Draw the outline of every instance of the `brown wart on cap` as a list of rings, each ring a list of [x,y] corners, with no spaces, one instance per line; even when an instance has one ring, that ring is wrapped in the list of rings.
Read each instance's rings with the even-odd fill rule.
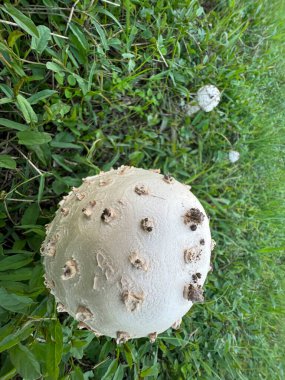
[[[145,218],[141,220],[141,226],[144,231],[150,232],[152,231],[154,227],[154,223],[152,219],[148,218]]]
[[[183,297],[188,300],[193,302],[202,302],[204,301],[203,292],[201,285],[193,284],[189,283],[191,284],[185,286],[184,289],[183,293]]]
[[[77,326],[79,330],[80,329],[86,329],[91,330],[91,328],[85,323],[81,321],[80,321]]]
[[[93,332],[96,337],[99,337],[103,335],[103,334],[93,328],[92,328],[85,323],[81,321],[80,321],[77,326],[79,330],[80,329],[88,329],[88,330]]]
[[[58,302],[60,303],[57,303],[57,307],[55,308],[57,308],[57,312],[67,312],[66,308],[65,307],[62,303]]]
[[[117,344],[126,343],[130,338],[130,337],[129,333],[121,331],[117,331],[117,337],[116,342]]]
[[[86,207],[82,208],[82,211],[84,215],[88,218],[90,218],[93,212],[93,209],[96,204],[96,202],[97,201],[93,200],[89,202]]]
[[[69,209],[66,207],[61,207],[60,209],[61,213],[63,216],[67,216],[69,213]]]
[[[55,287],[55,283],[52,279],[48,279],[46,275],[46,274],[43,275],[44,279],[44,284],[49,290],[53,290]]]
[[[80,192],[78,188],[72,187],[72,191],[77,199],[78,200],[80,201],[83,200],[86,194],[84,192]]]
[[[51,227],[51,223],[47,223],[49,224],[45,224],[45,230],[47,234],[50,232]]]
[[[161,170],[159,169],[149,169],[149,171],[159,174],[160,174]]]
[[[140,257],[140,255],[136,252],[132,252],[129,256],[129,260],[133,266],[137,269],[147,271],[148,269],[148,264],[144,258]]]
[[[73,278],[78,272],[78,266],[76,260],[72,259],[69,259],[65,264],[63,268],[63,273],[61,277],[62,280],[67,280]]]
[[[113,218],[114,220],[115,215],[115,211],[111,208],[105,208],[102,213],[101,216],[101,220],[106,223],[109,223]]]
[[[122,175],[126,174],[132,167],[130,166],[125,166],[124,165],[120,166],[117,170],[117,174]]]
[[[40,252],[42,256],[47,256],[51,257],[55,256],[56,250],[56,243],[57,243],[59,238],[59,234],[57,232],[56,234],[49,239],[48,238],[47,244],[45,241],[43,244],[40,249]]]
[[[113,181],[112,178],[101,178],[99,181],[99,186],[102,187],[110,185]]]
[[[174,322],[171,327],[175,330],[176,330],[180,328],[182,322],[182,318],[180,318],[180,319]]]
[[[200,260],[202,251],[199,247],[193,247],[184,250],[184,260],[187,264],[192,262],[196,262],[196,261]]]
[[[155,332],[148,334],[148,335],[150,343],[154,343],[156,341],[158,333],[157,335],[157,332]]]
[[[201,273],[198,272],[194,274],[193,273],[192,278],[193,282],[196,283],[200,280],[198,279],[201,279],[202,276]]]
[[[164,175],[163,178],[163,179],[166,183],[171,184],[174,182],[174,178],[171,176],[167,174],[168,175]]]
[[[213,239],[211,239],[211,249],[210,247],[211,251],[213,251],[216,245],[216,241]]]
[[[142,184],[143,185],[136,185],[134,191],[139,195],[145,195],[149,194],[149,192],[146,186]]]
[[[127,308],[127,310],[132,312],[138,310],[142,304],[144,300],[144,293],[142,292],[138,293],[134,293],[134,292],[128,290],[124,290],[122,293],[122,300],[125,304]]]
[[[191,208],[185,213],[184,218],[184,222],[186,225],[190,225],[191,230],[194,227],[192,227],[193,225],[202,224],[203,221],[205,217],[204,215],[199,209],[195,208]]]
[[[91,320],[93,317],[93,315],[90,310],[86,307],[82,305],[80,305],[77,309],[75,318],[79,321],[83,321],[83,322],[87,320]]]
[[[89,185],[93,182],[89,179],[91,178],[85,177],[87,178],[82,178],[82,183],[88,185]]]

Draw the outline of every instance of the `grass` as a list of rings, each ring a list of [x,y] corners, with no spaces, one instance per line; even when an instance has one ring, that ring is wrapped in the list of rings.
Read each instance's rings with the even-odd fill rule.
[[[1,225],[0,276],[0,379],[140,379],[191,379],[228,380],[285,379],[284,227],[284,118],[285,73],[284,46],[284,2],[264,0],[167,1],[129,0],[118,2],[78,2],[46,0],[31,2],[21,0],[14,3],[15,7],[1,5],[0,10],[0,74],[1,190],[0,221]],[[213,253],[213,272],[205,283],[206,303],[191,308],[178,331],[166,330],[153,345],[143,338],[117,346],[112,338],[97,338],[87,331],[79,330],[75,321],[66,314],[58,314],[52,297],[43,284],[43,271],[39,249],[45,234],[44,225],[52,219],[59,200],[73,186],[79,185],[82,178],[123,164],[159,168],[191,186],[211,217],[211,227],[217,246]],[[210,113],[200,112],[190,117],[185,114],[183,107],[203,84],[214,83],[223,93],[220,105]],[[229,150],[240,151],[240,160],[233,164],[228,159]]]

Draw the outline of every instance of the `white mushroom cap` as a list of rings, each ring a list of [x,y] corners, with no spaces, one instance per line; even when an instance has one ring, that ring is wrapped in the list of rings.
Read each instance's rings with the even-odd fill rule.
[[[196,96],[198,104],[199,104],[200,108],[206,112],[210,112],[211,111],[219,104],[221,96],[220,92],[217,87],[216,87],[212,85],[208,85],[201,87],[198,91]]]
[[[169,176],[164,176],[155,171],[123,166],[118,169],[84,179],[81,186],[72,190],[61,202],[55,217],[48,227],[47,236],[41,248],[45,270],[45,283],[60,304],[59,310],[66,311],[80,322],[80,328],[85,327],[93,331],[97,336],[104,335],[117,338],[117,343],[124,342],[131,338],[148,337],[152,343],[158,334],[173,326],[177,328],[182,317],[191,307],[193,303],[203,301],[203,285],[210,267],[211,237],[208,218],[202,205],[186,186]]]
[[[236,151],[230,151],[229,154],[229,158],[230,162],[234,163],[239,160],[240,157],[240,153]]]

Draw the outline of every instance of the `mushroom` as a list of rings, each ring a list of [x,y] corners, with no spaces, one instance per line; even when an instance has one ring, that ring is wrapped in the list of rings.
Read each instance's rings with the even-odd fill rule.
[[[228,156],[231,163],[234,163],[239,160],[240,156],[240,153],[236,151],[232,151],[234,150],[230,151]]]
[[[213,85],[205,85],[199,89],[196,95],[195,102],[197,104],[190,104],[185,106],[185,110],[188,116],[189,115],[190,116],[195,113],[201,109],[206,112],[210,112],[211,111],[219,104],[221,96],[221,94],[218,88]]]
[[[195,302],[203,302],[203,286],[210,266],[211,246],[211,236],[208,217],[202,205],[186,185],[179,182],[173,177],[163,175],[156,171],[132,167],[123,166],[117,169],[86,178],[81,185],[64,197],[54,218],[51,222],[41,249],[46,277],[52,285],[52,294],[65,311],[98,336],[104,335],[114,338],[117,343],[121,344],[132,338],[148,337],[153,343],[158,334],[170,328],[177,329],[182,317],[186,314]]]

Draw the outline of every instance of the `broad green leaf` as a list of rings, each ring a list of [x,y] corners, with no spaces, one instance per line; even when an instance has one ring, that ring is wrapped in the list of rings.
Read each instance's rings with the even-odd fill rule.
[[[8,155],[3,155],[5,154],[1,155],[0,156],[0,167],[10,169],[16,169],[16,163],[15,159]]]
[[[88,81],[87,92],[91,90],[93,83],[93,77],[95,73],[97,63],[95,60],[92,64],[92,65],[90,69],[88,77]]]
[[[69,27],[73,34],[76,38],[80,45],[82,49],[86,50],[88,47],[89,46],[84,34],[82,32],[76,24],[70,23]]]
[[[39,34],[36,26],[30,17],[25,16],[23,13],[10,4],[6,4],[1,9],[5,12],[10,15],[17,24],[20,27],[33,37],[39,37]]]
[[[122,154],[118,151],[115,155],[108,163],[103,166],[103,171],[109,171],[112,167],[119,159],[121,155]]]
[[[41,175],[40,178],[40,182],[38,192],[37,200],[38,204],[39,204],[42,199],[43,194],[45,185],[45,175]]]
[[[27,75],[24,71],[23,68],[22,63],[15,61],[17,60],[12,60],[10,63],[11,68],[18,76],[22,78],[27,77]]]
[[[21,219],[21,224],[22,226],[36,224],[39,214],[39,206],[35,203],[34,203],[27,207]]]
[[[23,124],[18,123],[8,119],[0,118],[0,125],[4,126],[11,129],[15,129],[20,131],[24,131],[29,128],[29,127]]]
[[[32,269],[31,267],[27,267],[25,268],[21,268],[16,270],[4,272],[0,272],[0,281],[22,281],[29,280],[31,277],[32,273]]]
[[[45,286],[43,282],[44,269],[41,263],[38,264],[40,265],[37,265],[33,268],[32,275],[29,281],[29,290],[32,291],[32,290],[37,288],[41,288],[45,289]]]
[[[101,379],[102,380],[107,380],[112,379],[114,374],[115,374],[116,371],[118,366],[118,362],[117,360],[113,360],[110,364],[110,367],[109,365],[108,369],[105,374]]]
[[[1,85],[0,83],[0,88],[3,93],[9,98],[13,98],[14,94],[12,88],[9,86],[3,83]]]
[[[39,35],[39,37],[34,37],[32,38],[31,47],[32,49],[37,51],[40,55],[45,50],[48,44],[48,42],[51,38],[51,32],[49,28],[47,26],[43,25],[38,25],[37,28]]]
[[[7,256],[1,259],[0,262],[0,272],[7,271],[5,270],[17,269],[22,267],[28,264],[33,261],[33,254],[26,254],[22,253],[20,254],[15,254],[7,257]]]
[[[60,65],[54,62],[50,62],[52,61],[46,63],[47,70],[48,69],[54,72],[59,73],[65,71],[64,67],[63,67]]]
[[[65,142],[57,141],[53,140],[50,145],[53,147],[57,148],[76,149],[81,149],[81,146],[76,144]]]
[[[67,80],[70,86],[75,86],[76,82],[76,80],[73,75],[74,74],[70,74],[69,76],[68,74]],[[94,63],[93,64],[94,66]]]
[[[30,298],[26,296],[22,296],[9,292],[1,286],[0,291],[0,303],[1,307],[7,310],[14,312],[21,312],[25,310],[26,308],[34,303],[34,301]]]
[[[85,348],[88,346],[91,341],[95,338],[95,334],[90,333],[90,331],[83,331],[79,330],[73,333],[72,346],[69,351],[75,358],[80,359],[83,357]]]
[[[136,165],[141,162],[144,157],[144,153],[141,151],[134,151],[133,153],[129,154],[129,158],[132,164],[135,165]]]
[[[37,116],[30,104],[23,96],[19,94],[19,95],[16,96],[18,106],[23,115],[25,119],[28,124],[32,123],[36,123],[38,120]]]
[[[1,375],[2,375],[1,380],[6,380],[15,379],[17,374],[17,370],[14,368],[10,369],[9,368],[8,373],[6,370],[4,375],[4,369],[3,371]]]
[[[133,359],[131,350],[129,345],[128,343],[124,345],[124,352],[129,368],[131,368],[133,364]]]
[[[140,377],[144,378],[149,376],[153,376],[157,377],[157,376],[159,372],[159,366],[157,362],[156,364],[151,367],[145,369],[141,371],[140,376]]]
[[[98,13],[101,13],[106,15],[112,19],[119,27],[121,29],[123,29],[123,26],[122,25],[118,20],[112,13],[108,11],[104,8],[100,6],[97,6],[96,9]]]
[[[119,363],[119,365],[116,371],[112,380],[123,380],[124,375],[125,371],[124,373],[124,368],[121,363],[120,365]]]
[[[107,50],[109,49],[108,43],[106,38],[105,33],[103,29],[100,24],[96,21],[94,17],[92,17],[91,20],[94,25],[96,30],[100,37],[101,42],[103,47]]]
[[[1,98],[0,101],[0,105],[11,103],[13,102],[13,99],[12,98],[4,97],[5,98]]]
[[[10,296],[10,294],[15,294],[20,297],[25,296],[28,290],[28,285],[22,282],[18,281],[0,281],[0,288],[4,288]],[[27,311],[26,308],[26,306],[23,306],[19,311],[19,312],[23,312]]]
[[[76,366],[72,372],[71,373],[71,380],[84,380],[84,375],[80,367]]]
[[[27,100],[31,105],[36,104],[40,101],[45,99],[57,93],[57,91],[53,90],[45,89],[47,90],[38,91],[40,92],[36,93],[27,99]]]
[[[35,145],[31,146],[30,144],[29,149],[35,152],[35,153],[39,160],[45,167],[49,165],[48,164],[47,160],[49,160],[49,149],[47,145]]]
[[[62,327],[58,321],[52,321],[48,326],[47,343],[48,347],[47,349],[46,366],[48,373],[48,379],[53,380],[58,378],[59,370],[58,366],[61,360],[63,348],[63,338]]]
[[[87,95],[86,94],[88,90],[88,82],[84,79],[78,75],[77,74],[73,74],[73,75],[76,79],[79,86],[82,91],[83,95]]]
[[[20,343],[14,347],[9,350],[10,359],[12,363],[15,367],[20,375],[26,380],[34,380],[38,379],[41,375],[40,366],[32,352],[28,348]]]
[[[71,107],[71,106],[60,101],[58,101],[58,102],[51,105],[50,107],[46,107],[46,111],[43,116],[43,119],[46,120],[55,120],[59,121],[63,119],[66,114],[70,111]]]
[[[283,251],[285,250],[285,246],[282,246],[278,247],[265,247],[258,250],[257,249],[257,253],[271,253],[276,252]]]
[[[73,173],[73,169],[67,165],[67,163],[65,161],[64,157],[63,157],[60,155],[53,154],[52,157],[55,161],[56,162],[66,170],[71,173]]]
[[[8,41],[9,48],[10,47],[12,48],[18,39],[23,35],[25,34],[19,30],[15,30],[13,31],[9,34]]]
[[[51,141],[52,140],[51,135],[45,132],[33,131],[28,130],[30,131],[25,131],[17,132],[17,136],[19,140],[19,144],[28,146],[31,145],[38,145],[45,144]]]
[[[14,325],[10,324],[3,326],[0,330],[0,352],[2,352],[9,349],[30,336],[34,329],[34,327],[29,321],[28,323],[24,325],[19,329],[17,330]]]

